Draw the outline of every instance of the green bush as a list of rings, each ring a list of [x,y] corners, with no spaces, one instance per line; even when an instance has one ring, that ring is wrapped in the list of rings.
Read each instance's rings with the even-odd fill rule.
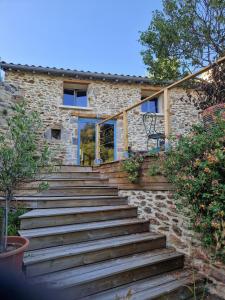
[[[194,126],[190,134],[186,136],[181,136],[178,140],[177,144],[166,156],[164,160],[164,171],[170,182],[172,182],[175,188],[175,197],[178,207],[184,211],[188,208],[189,215],[194,230],[202,235],[202,242],[204,246],[208,248],[215,257],[220,259],[225,263],[225,120],[218,119],[215,126],[211,127],[210,131],[206,131],[202,125]]]
[[[12,207],[9,211],[8,216],[8,235],[10,236],[14,236],[18,235],[18,231],[20,227],[20,221],[19,216],[27,212],[27,209],[23,208],[17,208],[19,209],[13,208]],[[4,209],[0,208],[0,219],[2,219],[3,215],[3,210]]]
[[[132,183],[137,183],[139,180],[140,172],[142,164],[144,159],[142,155],[138,153],[133,153],[135,154],[131,154],[131,156],[127,159],[123,161],[122,166],[122,170],[126,172],[128,175],[128,180]]]

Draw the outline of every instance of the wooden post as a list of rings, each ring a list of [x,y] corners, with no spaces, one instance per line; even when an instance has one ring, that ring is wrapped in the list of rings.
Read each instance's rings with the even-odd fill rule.
[[[170,105],[169,92],[168,88],[165,88],[164,91],[164,118],[165,136],[165,151],[168,151],[170,147],[169,143],[170,127]]]
[[[166,139],[168,139],[170,134],[170,105],[169,96],[169,92],[167,88],[165,88],[164,91],[164,117],[165,135]]]
[[[124,158],[127,158],[128,156],[128,126],[127,111],[125,111],[127,110],[123,111],[123,125],[124,141]]]
[[[100,126],[102,126],[97,123],[96,126],[96,153],[95,162],[98,166],[99,165],[101,160],[100,153]]]

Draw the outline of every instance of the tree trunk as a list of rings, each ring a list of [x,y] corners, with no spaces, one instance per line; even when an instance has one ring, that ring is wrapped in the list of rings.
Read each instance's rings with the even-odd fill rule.
[[[8,217],[9,203],[11,199],[11,192],[7,191],[5,197],[5,207],[3,209],[2,220],[1,233],[0,248],[0,252],[5,252],[7,249],[7,244],[8,226]]]

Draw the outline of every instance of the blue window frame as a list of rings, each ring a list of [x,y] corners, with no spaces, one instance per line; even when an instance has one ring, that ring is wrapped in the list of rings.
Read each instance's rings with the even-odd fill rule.
[[[69,106],[87,107],[87,92],[84,90],[78,90],[68,89],[64,89],[64,91],[63,104]]]
[[[146,102],[141,105],[141,111],[144,112],[158,113],[158,99],[156,98],[153,99]]]

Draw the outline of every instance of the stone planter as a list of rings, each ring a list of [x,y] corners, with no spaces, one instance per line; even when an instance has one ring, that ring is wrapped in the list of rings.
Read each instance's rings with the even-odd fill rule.
[[[221,103],[210,107],[204,110],[202,113],[203,122],[206,129],[207,129],[213,125],[217,117],[223,117],[221,118],[225,119],[225,103]]]

